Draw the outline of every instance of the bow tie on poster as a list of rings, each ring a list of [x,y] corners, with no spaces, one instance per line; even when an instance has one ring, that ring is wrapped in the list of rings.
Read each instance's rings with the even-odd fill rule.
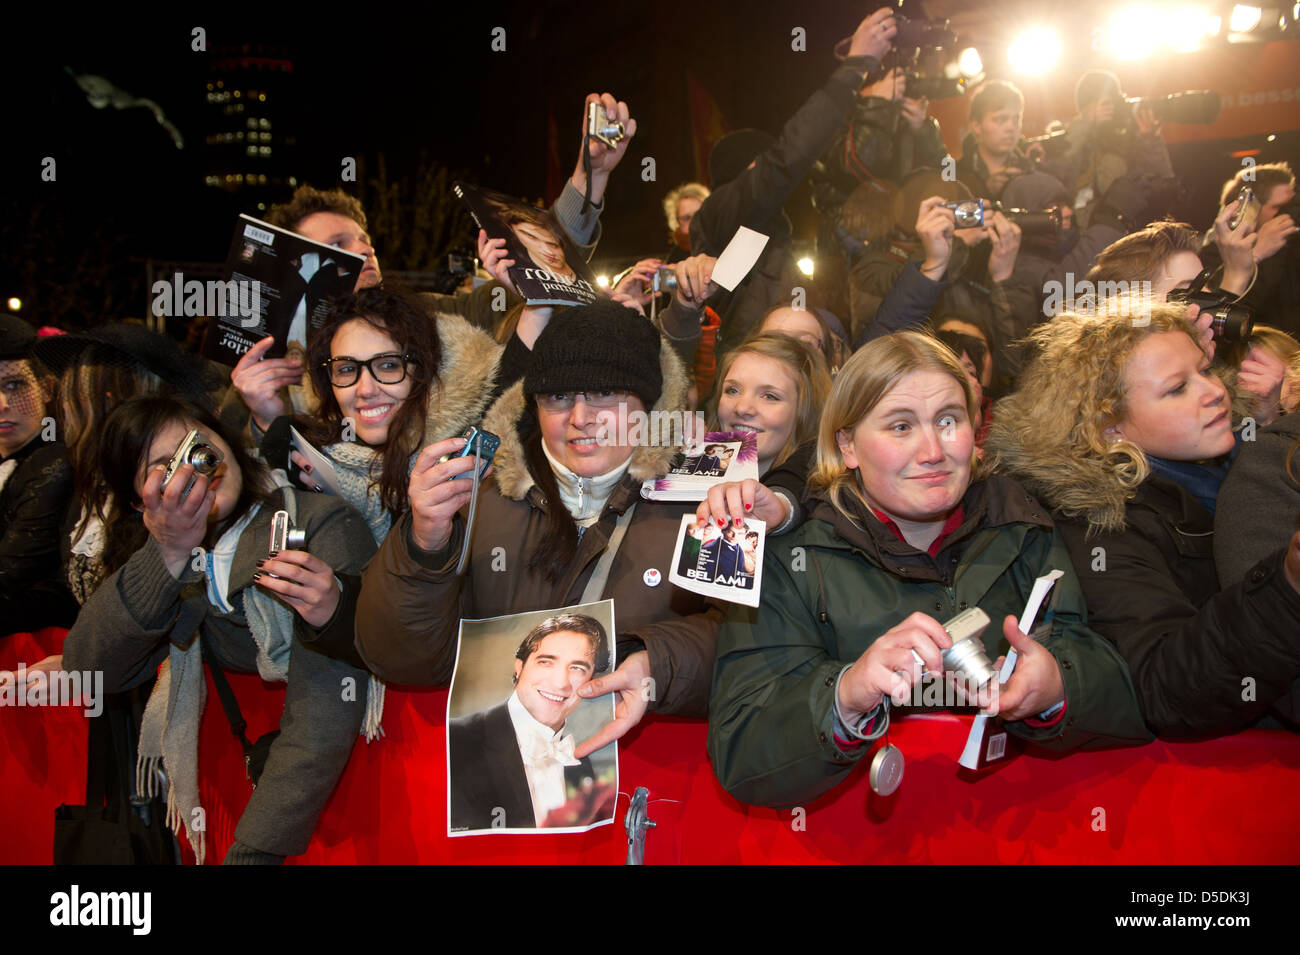
[[[545,740],[535,737],[529,740],[522,753],[523,761],[536,768],[544,767],[549,761],[557,761],[566,766],[577,766],[581,762],[574,757],[575,743],[572,735],[562,737]]]

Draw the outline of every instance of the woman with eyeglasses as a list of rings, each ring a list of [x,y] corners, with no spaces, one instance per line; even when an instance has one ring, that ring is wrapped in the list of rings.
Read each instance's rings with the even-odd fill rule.
[[[394,519],[406,509],[409,473],[422,447],[454,437],[480,421],[495,385],[501,346],[457,315],[432,315],[410,294],[372,287],[341,300],[311,337],[306,357],[308,379],[319,404],[314,414],[287,417],[280,389],[298,380],[298,365],[282,359],[260,361],[231,378],[250,409],[253,425],[265,431],[260,448],[271,467],[296,471],[298,483],[310,490],[324,490],[332,483],[366,521],[377,544],[383,541]],[[332,476],[317,474],[308,459],[291,448],[290,425],[330,460]],[[350,642],[345,645],[313,644],[316,650],[362,665]],[[350,613],[360,579],[342,576],[345,608]]]
[[[702,717],[706,710],[720,612],[708,610],[704,598],[672,586],[667,579],[680,520],[693,506],[641,500],[641,483],[664,476],[682,438],[653,428],[666,412],[686,416],[688,380],[683,365],[649,321],[617,303],[604,300],[558,313],[536,339],[523,379],[505,392],[484,417],[484,428],[501,438],[490,478],[480,492],[463,575],[456,571],[468,530],[459,512],[472,484],[473,456],[439,460],[461,442],[439,442],[422,451],[410,477],[410,510],[399,519],[365,574],[357,614],[357,647],[373,673],[398,684],[446,685],[454,668],[460,617],[485,618],[613,597],[618,628],[618,670],[581,688],[583,698],[618,691],[617,720],[578,748],[579,757],[624,734],[647,710]]]

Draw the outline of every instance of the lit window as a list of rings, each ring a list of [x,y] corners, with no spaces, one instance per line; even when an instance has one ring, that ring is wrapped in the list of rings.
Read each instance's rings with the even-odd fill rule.
[[[246,148],[246,155],[252,156],[257,154],[257,147],[249,144]]]

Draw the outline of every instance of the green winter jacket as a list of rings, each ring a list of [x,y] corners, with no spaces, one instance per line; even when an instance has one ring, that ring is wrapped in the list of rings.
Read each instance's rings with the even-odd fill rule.
[[[1031,726],[1023,721],[1006,724],[1013,734],[1057,750],[1144,743],[1152,738],[1144,725],[1127,667],[1112,645],[1086,627],[1086,606],[1068,554],[1046,511],[1011,478],[995,475],[972,484],[963,500],[964,520],[944,541],[937,558],[916,550],[867,513],[857,527],[824,500],[812,500],[812,519],[795,532],[772,541],[764,561],[761,606],[755,609],[732,604],[720,635],[710,703],[708,746],[716,775],[730,794],[747,803],[781,807],[809,803],[847,777],[872,746],[840,747],[834,737],[833,691],[840,669],[858,659],[877,638],[918,610],[944,622],[969,607],[980,606],[992,620],[982,636],[991,660],[1008,648],[1001,625],[1005,615],[1021,616],[1036,578],[1056,568],[1064,572],[1045,605],[1053,611],[1050,623],[1034,631],[1060,666],[1066,697],[1066,713],[1051,726]],[[894,720],[908,711],[896,707]]]

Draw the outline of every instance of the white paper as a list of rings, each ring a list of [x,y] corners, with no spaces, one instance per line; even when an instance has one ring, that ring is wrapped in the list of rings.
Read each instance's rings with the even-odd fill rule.
[[[741,226],[717,260],[711,278],[712,282],[732,292],[748,274],[765,248],[769,237],[743,226]]]
[[[305,457],[313,470],[305,476],[305,480],[314,480],[324,492],[342,497],[343,495],[331,460],[306,440],[295,428],[291,426],[291,442],[294,450]]]
[[[1028,634],[1045,598],[1059,578],[1063,576],[1063,570],[1053,570],[1036,580],[1025,608],[1018,623],[1021,632]],[[987,723],[991,717],[981,713],[974,718],[966,743],[958,761],[961,766],[970,769],[978,768],[980,751],[983,746]],[[1007,653],[998,677],[1000,685],[1006,683],[1014,670],[1019,654],[1012,647]]]

